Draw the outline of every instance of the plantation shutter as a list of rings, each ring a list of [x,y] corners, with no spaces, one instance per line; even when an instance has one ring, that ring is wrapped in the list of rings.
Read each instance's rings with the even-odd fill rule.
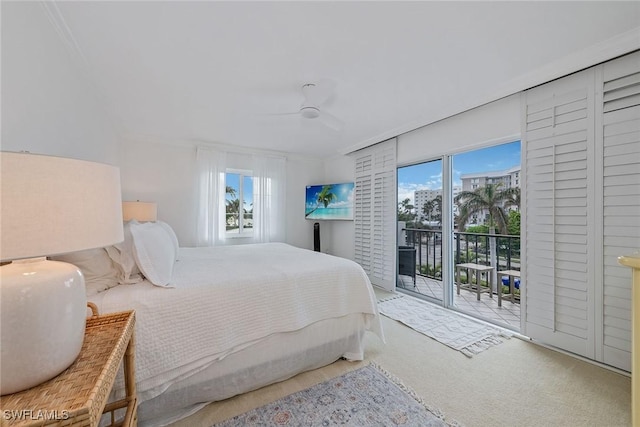
[[[396,251],[396,139],[394,138],[354,153],[355,161],[355,259],[364,269],[373,284],[392,291],[395,287]]]
[[[355,158],[355,189],[354,224],[355,228],[354,237],[355,241],[354,250],[354,257],[356,262],[362,266],[366,273],[370,276],[372,263],[371,238],[371,232],[372,224],[371,217],[372,195],[372,189],[373,153],[359,153],[359,157]]]
[[[524,333],[533,338],[590,358],[594,358],[594,280],[591,268],[594,255],[592,248],[596,243],[592,231],[593,213],[588,204],[588,195],[592,182],[593,167],[589,161],[594,144],[594,71],[587,70],[527,91],[523,97],[523,139],[525,152],[524,167],[526,190],[524,196],[525,213],[523,278],[524,284]]]
[[[601,150],[602,172],[603,267],[602,362],[631,371],[631,326],[632,304],[631,288],[632,284],[631,270],[618,264],[617,256],[631,254],[640,248],[640,51],[602,65],[602,103],[598,105],[602,110],[602,146],[597,148]]]
[[[524,333],[533,338],[627,371],[631,371],[631,321],[632,311],[631,288],[631,272],[617,263],[618,256],[631,254],[640,248],[640,52],[636,52],[525,92],[523,96],[524,205],[523,302]]]

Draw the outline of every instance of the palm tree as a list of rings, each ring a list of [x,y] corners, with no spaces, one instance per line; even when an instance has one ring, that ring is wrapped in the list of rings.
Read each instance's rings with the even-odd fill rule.
[[[238,198],[236,198],[236,189],[230,186],[226,186],[225,193],[227,197],[226,204],[226,222],[228,227],[239,227],[238,216],[240,207],[240,202]]]
[[[456,197],[454,201],[460,205],[458,220],[458,224],[459,230],[463,229],[469,217],[486,212],[489,214],[489,235],[495,234],[496,226],[501,234],[508,234],[508,213],[504,207],[514,203],[517,195],[519,202],[519,196],[520,192],[519,188],[513,188],[501,189],[502,183],[496,184],[487,184],[473,191],[462,191]],[[496,241],[496,237],[490,237],[490,246],[491,266],[494,267],[492,274],[494,285],[497,281],[497,274],[496,270],[497,262]],[[502,287],[497,287],[500,291]]]
[[[402,202],[398,203],[398,211],[397,220],[407,222],[405,223],[410,223],[415,220],[416,216],[412,211],[414,210],[414,205],[411,204],[411,199],[407,198],[402,201]]]
[[[422,219],[429,221],[430,221],[432,216],[432,212],[434,208],[434,200],[430,200],[423,204],[422,211],[423,215],[424,215]]]
[[[468,212],[466,206],[460,205],[458,204],[457,214],[454,214],[454,228],[460,232],[465,232],[465,226],[468,221],[469,217]]]
[[[497,228],[501,234],[507,234],[508,214],[504,206],[515,205],[515,200],[519,200],[520,188],[515,188],[501,189],[502,183],[497,184],[488,184],[473,191],[462,191],[456,196],[455,201],[460,207],[459,224],[458,222],[459,229],[464,227],[468,218],[474,215],[488,212],[489,216],[489,224],[490,230]]]
[[[322,189],[318,195],[316,201],[317,205],[314,209],[305,215],[305,217],[309,215],[319,208],[321,203],[323,204],[325,208],[334,200],[337,199],[337,196],[331,192],[332,185],[324,185]]]
[[[422,208],[422,212],[423,216],[422,219],[430,222],[435,221],[439,223],[441,222],[442,199],[442,195],[438,195],[425,203]]]
[[[240,202],[238,198],[231,200],[227,200],[226,206],[227,220],[227,225],[233,228],[239,227]]]
[[[431,218],[433,219],[439,223],[441,223],[442,215],[442,197],[441,195],[437,195],[432,201],[433,205],[433,210],[436,214]]]
[[[515,187],[515,188],[510,189],[514,191],[510,194],[507,200],[505,200],[505,207],[511,206],[515,207],[515,210],[519,212],[520,207],[521,203],[521,192],[519,187]]]

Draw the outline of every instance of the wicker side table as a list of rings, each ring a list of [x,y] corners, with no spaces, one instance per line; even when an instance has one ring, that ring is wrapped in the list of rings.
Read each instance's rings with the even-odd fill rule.
[[[111,412],[111,425],[137,426],[137,401],[135,385],[134,356],[134,331],[135,315],[133,311],[98,316],[94,309],[94,316],[87,319],[85,337],[80,354],[72,365],[56,377],[40,385],[24,391],[0,397],[0,425],[8,426],[97,426],[103,413]],[[121,362],[123,362],[126,393],[125,398],[107,405],[107,401],[115,380]],[[114,422],[114,410],[126,408],[125,418],[118,423]]]

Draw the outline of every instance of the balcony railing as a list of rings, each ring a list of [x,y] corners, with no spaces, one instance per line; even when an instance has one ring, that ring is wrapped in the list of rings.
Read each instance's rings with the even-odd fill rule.
[[[473,263],[485,265],[491,265],[491,239],[495,239],[497,256],[496,271],[509,270],[520,270],[520,236],[509,235],[460,232],[454,232],[454,240],[453,247],[454,251],[453,258],[455,264],[464,263]],[[430,278],[441,280],[442,260],[442,230],[404,228],[403,230],[406,234],[406,245],[416,249],[416,274]]]

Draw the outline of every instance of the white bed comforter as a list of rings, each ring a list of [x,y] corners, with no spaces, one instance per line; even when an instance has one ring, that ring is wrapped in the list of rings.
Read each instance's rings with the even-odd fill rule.
[[[349,260],[298,248],[282,243],[259,244],[203,248],[181,248],[174,270],[172,284],[175,288],[159,288],[146,281],[133,285],[121,285],[90,298],[103,313],[134,309],[136,313],[136,379],[139,397],[143,401],[157,396],[173,383],[204,369],[213,362],[259,341],[272,334],[298,330],[323,319],[340,317],[354,313],[362,313],[367,319],[370,330],[383,337],[375,296],[369,280],[360,266]]]

